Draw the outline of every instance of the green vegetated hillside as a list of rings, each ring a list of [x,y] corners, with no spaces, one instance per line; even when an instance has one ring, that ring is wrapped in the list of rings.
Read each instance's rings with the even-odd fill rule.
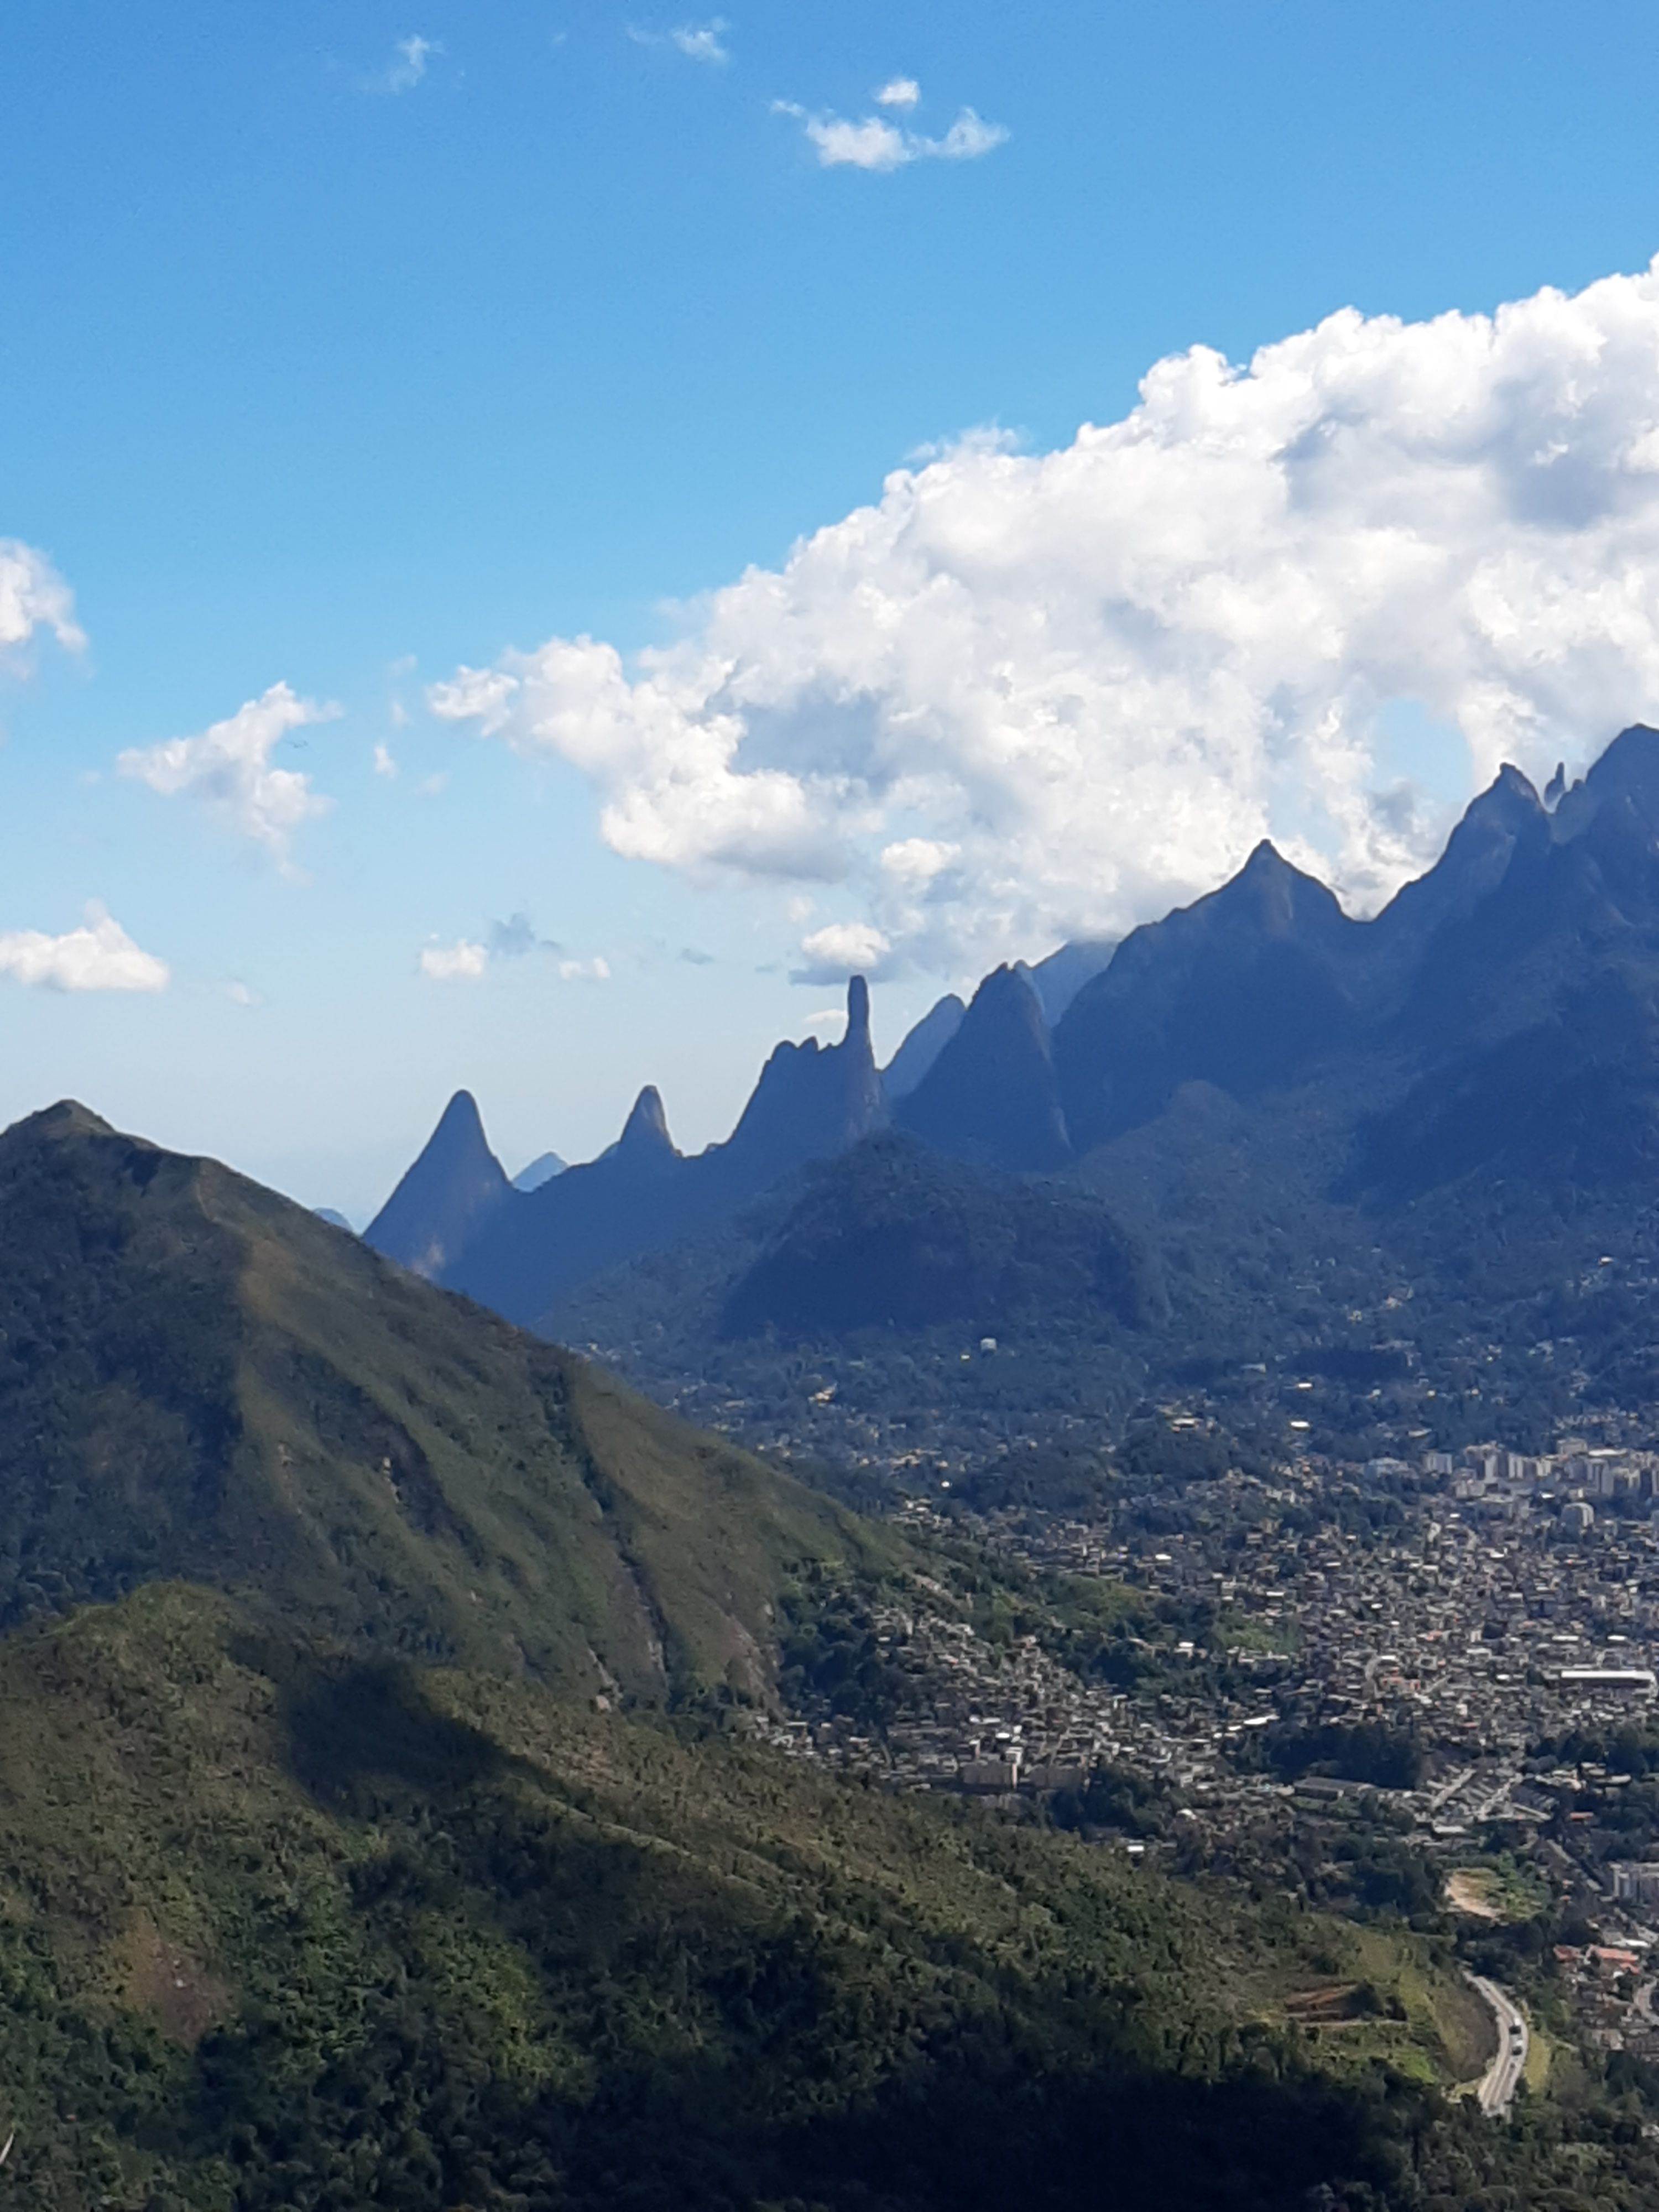
[[[1167,1316],[1168,1301],[1156,1263],[1146,1244],[1126,1234],[1097,1198],[1063,1185],[985,1174],[899,1136],[884,1133],[809,1176],[805,1194],[762,1255],[732,1289],[721,1316],[724,1334],[745,1337],[769,1328],[781,1335],[810,1337],[873,1327],[915,1331],[949,1323],[981,1329],[1036,1319],[1060,1310],[1081,1309],[1131,1328],[1155,1324]]]
[[[108,1599],[154,1577],[183,1577],[255,1598],[288,1625],[423,1658],[520,1666],[591,1692],[660,1697],[732,1684],[760,1694],[769,1678],[770,1612],[790,1571],[805,1559],[878,1564],[888,1553],[876,1533],[747,1456],[685,1428],[575,1359],[392,1267],[353,1238],[213,1163],[181,1158],[117,1133],[82,1109],[64,1105],[0,1137],[0,1626],[76,1601]]]
[[[1309,2203],[1452,2207],[1494,2155],[1495,2130],[1435,2110],[1420,2081],[1479,2066],[1468,2005],[1420,1942],[1168,1881],[1104,1850],[952,1805],[849,1787],[796,1762],[582,1707],[529,1681],[317,1650],[217,1593],[162,1583],[14,1635],[0,1649],[0,2125],[18,2130],[6,2185],[51,2212],[513,2208],[815,2206],[904,2212],[1006,2204],[1299,2209]],[[1619,2174],[1646,2170],[1629,2148],[1577,2163],[1609,2204],[1637,2204]]]
[[[861,1522],[211,1164],[172,1157],[65,1106],[0,1138],[0,2128],[16,2134],[0,2185],[42,2212],[675,2211],[954,2212],[995,2204],[1441,2212],[1547,2183],[1559,2208],[1652,2203],[1659,2166],[1633,2126],[1548,2112],[1514,2142],[1437,2098],[1481,2063],[1477,2019],[1435,1939],[1345,1923],[1235,1886],[1179,1884],[1097,1845],[953,1802],[886,1795],[745,1742],[745,1713],[780,1695],[778,1624],[808,1639],[811,1603],[922,1565]]]
[[[817,1469],[817,1477],[860,1504],[888,1505],[893,1492],[884,1466],[861,1475],[839,1431],[843,1413],[899,1427],[944,1419],[980,1450],[1036,1412],[1115,1425],[1135,1406],[1182,1328],[1147,1237],[1125,1229],[1112,1206],[1066,1178],[1025,1179],[928,1154],[908,1137],[884,1135],[815,1167],[713,1232],[637,1259],[586,1284],[541,1319],[539,1331],[591,1348],[637,1385],[700,1419],[736,1423],[745,1437]],[[963,1360],[988,1334],[1012,1356]]]

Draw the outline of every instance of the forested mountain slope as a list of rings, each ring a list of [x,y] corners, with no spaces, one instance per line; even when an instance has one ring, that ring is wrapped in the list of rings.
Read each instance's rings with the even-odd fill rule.
[[[810,1624],[809,1590],[925,1582],[928,1564],[729,1447],[696,1433],[215,1164],[166,1154],[65,1105],[0,1138],[0,1527],[9,1631],[0,1644],[0,2124],[13,2139],[3,2185],[44,2212],[989,2212],[1006,2204],[1199,2212],[1454,2212],[1482,2191],[1547,2186],[1556,2206],[1637,2212],[1659,2189],[1654,2148],[1609,2112],[1513,2139],[1438,2102],[1486,2054],[1443,1939],[1344,1923],[1235,1883],[1179,1883],[1109,1849],[947,1800],[896,1796],[751,1743],[752,1719],[777,1692],[780,1623]],[[1343,2032],[1309,2029],[1294,1998],[1324,2007],[1336,1987]],[[1013,1185],[1006,1213],[1016,1261],[1035,1194]]]
[[[1449,2212],[1517,2162],[1486,2123],[1438,2121],[1423,2082],[1481,2063],[1443,2040],[1455,1990],[1414,1942],[1166,1880],[1114,1854],[954,1806],[848,1787],[800,1765],[579,1709],[532,1684],[328,1654],[255,1624],[222,1595],[164,1584],[0,1644],[1,2121],[16,2134],[6,2184],[40,2212],[616,2212],[810,2204],[829,2212],[989,2212],[1012,2201],[1062,2212],[1107,2203],[1122,2212],[1304,2212],[1312,2203]],[[1659,2174],[1640,2142],[1544,2159],[1536,2172],[1569,2186],[1552,2203],[1635,2208]],[[1287,1996],[1365,1973],[1382,2014],[1316,2049],[1285,2021]],[[1419,2078],[1373,2063],[1382,2037]]]
[[[296,1626],[379,1650],[532,1671],[582,1688],[653,1698],[733,1681],[763,1695],[769,1674],[770,1613],[787,1574],[802,1559],[854,1559],[879,1553],[879,1541],[846,1515],[738,1451],[684,1427],[595,1370],[387,1263],[357,1240],[212,1162],[182,1158],[118,1133],[79,1107],[63,1105],[14,1127],[0,1144],[0,1627],[70,1601],[113,1597],[144,1581],[181,1576],[248,1596]]]

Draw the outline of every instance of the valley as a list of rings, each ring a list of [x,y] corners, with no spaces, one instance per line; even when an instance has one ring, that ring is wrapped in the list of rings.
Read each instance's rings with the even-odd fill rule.
[[[1264,847],[1231,885],[1123,942],[994,974],[877,1068],[861,980],[838,1043],[779,1046],[729,1140],[687,1158],[649,1086],[599,1158],[510,1181],[463,1093],[362,1240],[212,1163],[167,1153],[65,1102],[0,1136],[0,1660],[11,1725],[0,1756],[0,2089],[13,2179],[52,2212],[351,2208],[925,2212],[1026,2199],[1066,2212],[1108,2154],[1125,2212],[1178,2202],[1231,2212],[1462,2212],[1468,2205],[1645,2208],[1659,2188],[1659,1411],[1650,1317],[1659,1255],[1647,1013],[1659,976],[1659,736],[1632,730],[1549,808],[1510,771],[1471,809],[1437,870],[1363,925]]]

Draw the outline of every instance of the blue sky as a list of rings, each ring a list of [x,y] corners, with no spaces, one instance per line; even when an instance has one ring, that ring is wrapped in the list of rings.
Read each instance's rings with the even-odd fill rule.
[[[833,1006],[838,951],[875,945],[880,1041],[998,953],[1041,955],[1071,923],[1116,928],[1212,878],[1231,835],[1199,825],[1152,865],[1097,842],[1029,897],[983,860],[1005,828],[982,763],[882,772],[882,895],[859,848],[876,784],[818,714],[851,712],[830,584],[814,582],[812,666],[791,691],[748,601],[717,619],[697,602],[880,499],[889,472],[935,453],[958,539],[990,501],[1005,538],[1029,511],[1060,533],[1026,573],[1035,603],[1065,538],[1031,484],[949,459],[963,434],[994,429],[1029,458],[1128,416],[1151,365],[1201,343],[1237,363],[1346,307],[1413,324],[1645,270],[1659,244],[1651,143],[1659,31],[1650,8],[1493,6],[769,4],[713,12],[641,7],[13,3],[0,42],[8,210],[0,233],[0,534],[46,556],[73,593],[82,649],[36,631],[0,676],[8,842],[0,933],[72,933],[93,900],[169,975],[165,990],[52,990],[12,966],[0,1104],[8,1119],[67,1092],[165,1141],[211,1151],[313,1201],[369,1210],[458,1083],[472,1086],[509,1166],[550,1145],[575,1158],[609,1140],[639,1083],[658,1080],[683,1143],[723,1134],[768,1044]],[[830,858],[688,828],[639,763],[650,718],[631,692],[603,762],[525,714],[499,728],[432,712],[431,686],[586,635],[631,655],[651,646],[755,656],[744,756],[840,840]],[[1443,654],[1418,672],[1393,647],[1357,658],[1343,712],[1375,714],[1365,773],[1419,790],[1350,821],[1352,781],[1283,743],[1252,785],[1268,825],[1372,896],[1416,860],[1495,746]],[[205,732],[278,683],[338,713],[292,727],[269,757],[329,805],[273,838],[198,777],[170,794],[118,757]],[[1583,754],[1603,725],[1528,692],[1510,718],[1536,750]],[[1145,802],[1179,815],[1212,765],[1149,737]],[[823,164],[836,119],[897,133],[891,167]],[[1644,711],[1647,664],[1638,652],[1595,715]],[[677,709],[699,732],[720,708],[676,663]],[[423,974],[421,953],[479,947],[483,973]],[[875,713],[919,726],[943,704],[881,691]],[[1645,422],[1642,374],[1627,368],[1608,403]],[[964,110],[984,128],[946,155]]]

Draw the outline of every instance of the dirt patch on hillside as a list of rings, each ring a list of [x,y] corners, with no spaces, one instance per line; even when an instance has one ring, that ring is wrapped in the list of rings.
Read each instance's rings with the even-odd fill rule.
[[[140,1917],[115,1947],[115,1966],[118,1996],[131,2008],[150,2014],[167,2039],[191,2047],[231,2008],[232,1991],[180,1946],[173,1942],[147,1917]]]
[[[1466,1872],[1455,1872],[1447,1878],[1444,1893],[1447,1902],[1456,1911],[1490,1921],[1498,1921],[1505,1917],[1501,1909],[1492,1901],[1486,1885],[1479,1875]]]

